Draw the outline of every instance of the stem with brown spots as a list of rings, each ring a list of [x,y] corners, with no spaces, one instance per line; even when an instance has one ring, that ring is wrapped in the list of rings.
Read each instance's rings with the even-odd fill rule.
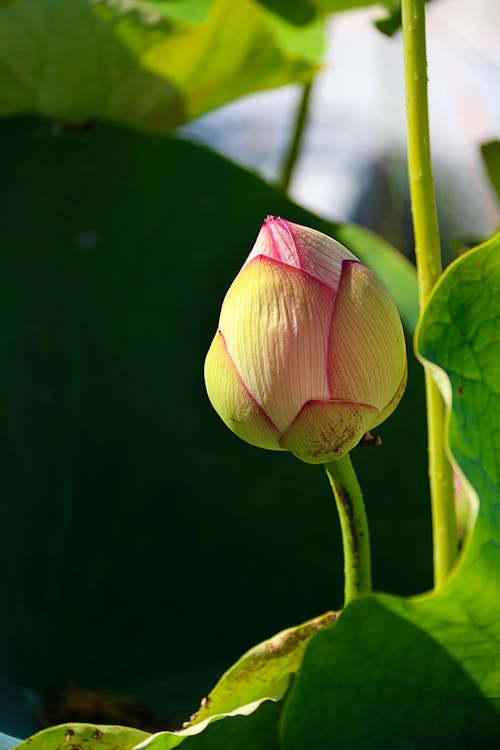
[[[342,535],[344,559],[344,607],[354,599],[362,595],[370,593],[372,589],[371,576],[371,556],[368,524],[361,490],[348,453],[340,459],[324,465],[333,491],[339,515]]]

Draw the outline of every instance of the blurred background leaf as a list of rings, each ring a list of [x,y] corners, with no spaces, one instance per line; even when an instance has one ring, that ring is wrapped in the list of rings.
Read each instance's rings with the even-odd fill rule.
[[[252,449],[233,436],[213,413],[205,393],[202,372],[204,357],[216,327],[221,299],[249,251],[267,212],[340,236],[355,229],[331,225],[296,206],[258,178],[201,147],[176,139],[146,136],[107,125],[73,132],[28,118],[2,122],[2,163],[10,185],[1,203],[0,244],[3,249],[1,347],[1,601],[7,616],[1,623],[3,668],[45,716],[54,716],[49,708],[70,685],[140,698],[174,725],[188,716],[226,668],[249,647],[276,632],[342,604],[342,554],[336,514],[323,471],[300,463],[289,455]],[[400,408],[381,429],[383,448],[361,449],[354,459],[364,487],[372,531],[376,587],[403,594],[424,590],[431,585],[430,523],[427,496],[422,372],[409,347],[409,386]],[[360,232],[355,251],[376,266],[378,256],[374,236]],[[15,733],[9,715],[2,729]],[[391,492],[386,484],[392,466]]]
[[[500,141],[492,141],[481,145],[481,152],[483,159],[491,184],[494,189],[499,201],[500,201]]]
[[[297,27],[269,13],[255,0],[214,0],[211,4],[189,2],[183,17],[181,3],[174,3],[172,17],[167,15],[168,2],[162,4],[162,15],[140,0],[25,0],[3,12],[0,30],[0,114],[35,112],[73,123],[104,119],[157,131],[165,131],[248,92],[311,78],[323,50],[322,19],[314,18],[305,27]]]
[[[137,0],[148,5],[167,18],[194,23],[203,23],[207,21],[209,16],[209,12],[215,1],[216,0]]]
[[[376,0],[312,0],[312,3],[318,8],[326,12],[334,12],[375,5],[389,4]]]
[[[263,6],[273,13],[282,17],[290,23],[301,26],[310,22],[318,12],[324,15],[342,11],[356,9],[376,5],[382,5],[392,10],[400,7],[400,0],[256,0]],[[190,20],[203,20],[206,16],[206,10],[215,0],[139,0],[148,3],[169,16],[173,15]]]

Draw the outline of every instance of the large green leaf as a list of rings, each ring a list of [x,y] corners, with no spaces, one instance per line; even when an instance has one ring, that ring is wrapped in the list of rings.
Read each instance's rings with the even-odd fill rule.
[[[177,725],[191,714],[222,673],[248,646],[342,603],[342,551],[336,513],[324,472],[299,462],[289,455],[252,449],[230,433],[211,409],[203,385],[202,364],[216,327],[221,300],[255,240],[266,212],[321,229],[344,240],[394,288],[392,265],[399,262],[394,250],[367,232],[327,223],[298,207],[256,177],[203,148],[180,140],[147,136],[108,125],[69,134],[32,120],[17,119],[1,123],[1,161],[10,183],[0,202],[2,263],[0,278],[0,504],[1,606],[10,615],[0,620],[0,659],[3,673],[53,701],[68,683],[142,698]],[[428,587],[431,573],[430,524],[426,501],[424,409],[420,366],[410,357],[409,389],[396,413],[381,427],[382,449],[360,449],[354,459],[364,486],[371,525],[377,586],[402,594]],[[393,495],[387,491],[387,473],[394,465]],[[405,565],[394,567],[394,558],[406,558]],[[5,723],[3,731],[18,732]]]
[[[311,78],[323,49],[323,31],[320,18],[302,27],[297,27],[269,13],[255,0],[214,0],[210,7],[190,0],[183,16],[181,3],[173,5],[171,17],[160,13],[140,0],[25,0],[3,11],[0,29],[0,114],[31,112],[74,123],[104,119],[157,131],[166,131],[211,109],[250,92]]]
[[[498,428],[498,417],[500,406],[500,341],[498,336],[500,319],[500,233],[489,241],[463,255],[448,269],[437,288],[417,334],[417,344],[423,359],[438,366],[440,372],[433,368],[447,402],[452,408],[449,433],[449,443],[454,458],[478,495],[480,508],[473,539],[467,557],[468,567],[483,553],[483,544],[494,549],[500,546],[500,434]]]
[[[444,273],[424,313],[417,339],[419,351],[437,375],[450,408],[449,443],[455,462],[459,465],[480,505],[473,535],[460,566],[442,592],[406,600],[384,595],[365,597],[348,606],[333,629],[316,634],[307,648],[298,681],[285,711],[283,725],[283,746],[286,750],[334,748],[339,742],[343,748],[381,747],[482,750],[494,746],[500,734],[500,622],[498,618],[500,554],[500,432],[497,427],[500,410],[500,236],[461,257]]]

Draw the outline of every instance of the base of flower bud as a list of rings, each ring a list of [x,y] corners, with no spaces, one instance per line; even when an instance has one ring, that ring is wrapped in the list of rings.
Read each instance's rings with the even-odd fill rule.
[[[382,441],[380,435],[372,435],[368,430],[363,436],[356,447],[377,447],[382,445]]]

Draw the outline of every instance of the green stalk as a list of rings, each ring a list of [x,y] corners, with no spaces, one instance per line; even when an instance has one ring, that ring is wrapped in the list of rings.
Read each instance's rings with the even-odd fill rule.
[[[428,116],[426,45],[425,28],[425,0],[402,0],[402,21],[405,69],[409,177],[419,291],[420,309],[424,309],[434,286],[442,271],[439,231],[436,208],[431,159]],[[444,438],[445,430],[445,415],[444,404],[438,389],[430,374],[427,370],[425,374],[428,432],[429,469],[433,530],[434,564],[434,582],[437,589],[445,583],[456,559],[457,551],[457,536],[452,469],[445,452]]]
[[[339,515],[342,535],[345,579],[344,588],[344,607],[355,598],[371,592],[371,557],[368,525],[361,490],[348,453],[342,458],[324,465],[333,491]]]
[[[280,186],[284,193],[288,193],[294,169],[299,156],[307,122],[310,99],[312,88],[312,79],[308,83],[304,85],[294,125],[293,132],[288,151],[282,168],[282,172],[280,182]]]

